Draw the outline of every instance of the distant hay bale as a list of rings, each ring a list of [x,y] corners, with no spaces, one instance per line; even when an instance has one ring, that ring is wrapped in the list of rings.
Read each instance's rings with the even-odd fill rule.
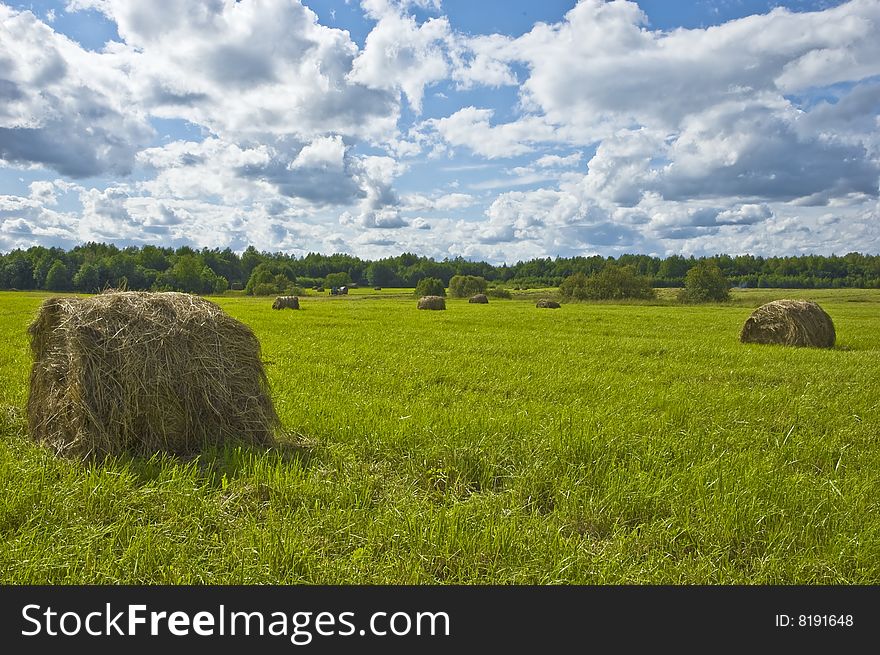
[[[817,304],[811,301],[789,300],[777,300],[758,307],[745,322],[740,335],[740,342],[745,343],[774,344],[811,347],[829,348],[834,346],[836,338],[834,325],[829,315]]]
[[[418,310],[444,310],[446,309],[444,297],[433,295],[428,295],[420,298],[418,302]]]
[[[488,304],[489,302],[488,297],[484,294],[476,294],[469,299],[469,303],[478,304]]]
[[[297,296],[278,296],[273,303],[272,308],[278,310],[287,308],[296,310],[300,309],[299,301]]]
[[[229,442],[272,445],[279,421],[271,400],[258,341],[250,328],[224,313],[218,305],[199,297],[181,293],[115,292],[85,298],[69,297],[45,299],[29,329],[33,359],[27,408],[30,437],[64,454],[100,457],[126,452],[143,456],[161,451],[182,454]]]
[[[536,308],[549,308],[554,309],[562,307],[558,302],[552,300],[546,299],[540,299],[536,304]]]

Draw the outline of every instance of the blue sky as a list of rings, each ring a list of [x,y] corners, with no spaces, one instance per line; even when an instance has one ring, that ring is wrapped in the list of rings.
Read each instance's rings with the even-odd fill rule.
[[[641,253],[658,255],[732,253],[774,254],[880,252],[878,185],[880,174],[880,0],[571,1],[357,0],[218,0],[204,3],[74,0],[0,4],[0,251],[37,244],[67,246],[90,240],[262,249],[293,252],[348,252],[372,258],[412,251],[436,257],[459,256],[501,262],[540,256]]]

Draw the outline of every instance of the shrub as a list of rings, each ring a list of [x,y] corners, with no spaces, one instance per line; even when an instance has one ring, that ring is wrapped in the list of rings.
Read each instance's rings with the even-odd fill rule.
[[[487,282],[483,277],[468,275],[455,275],[450,279],[449,286],[449,292],[451,296],[460,298],[467,297],[486,292]]]
[[[323,287],[324,282],[324,278],[307,277],[296,275],[296,281],[297,285],[303,288],[307,288],[316,289],[319,287]]]
[[[294,295],[295,276],[291,267],[287,264],[274,262],[264,262],[254,268],[248,280],[245,290],[247,295]]]
[[[486,296],[494,298],[511,299],[512,296],[509,290],[502,288],[491,288],[486,290]]]
[[[565,298],[577,300],[595,299],[599,300],[648,299],[654,298],[656,294],[648,277],[638,275],[632,266],[619,266],[615,264],[608,264],[599,272],[589,277],[581,273],[576,273],[566,278],[560,286],[560,293]]]
[[[730,284],[714,261],[708,260],[702,260],[685,274],[685,287],[679,292],[678,297],[681,302],[689,303],[716,302],[730,300]]]
[[[415,290],[415,295],[422,297],[425,296],[446,296],[446,291],[442,281],[437,278],[427,277],[419,281]]]
[[[588,277],[584,274],[579,272],[565,278],[560,286],[560,294],[567,299],[578,300],[584,300],[589,298],[588,291]]]
[[[332,288],[334,287],[351,286],[352,282],[351,278],[348,272],[338,272],[334,273],[328,274],[324,280],[324,286]]]

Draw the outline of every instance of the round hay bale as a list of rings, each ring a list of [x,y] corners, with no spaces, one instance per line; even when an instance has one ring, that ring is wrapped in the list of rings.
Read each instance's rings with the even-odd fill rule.
[[[469,303],[478,304],[488,304],[489,302],[488,297],[484,294],[477,294],[469,298]]]
[[[446,310],[445,300],[442,296],[428,295],[420,298],[418,302],[418,310]]]
[[[278,310],[287,308],[296,310],[300,309],[299,301],[297,296],[278,296],[273,303],[272,308]]]
[[[87,297],[50,298],[44,301],[29,329],[33,359],[27,408],[30,437],[64,454],[100,457],[126,452],[144,456],[158,452],[189,453],[230,442],[272,446],[279,420],[272,403],[258,340],[249,327],[227,315],[213,302],[184,293],[115,292]]]
[[[834,346],[836,338],[835,328],[829,315],[816,302],[796,300],[777,300],[758,307],[745,322],[740,335],[740,342],[745,343],[775,344],[810,347],[829,348]]]
[[[536,308],[545,308],[556,309],[562,307],[559,303],[555,301],[547,299],[540,299],[536,304]]]

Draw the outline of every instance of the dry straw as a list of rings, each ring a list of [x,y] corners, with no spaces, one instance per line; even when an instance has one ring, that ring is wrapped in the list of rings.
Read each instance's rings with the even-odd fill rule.
[[[476,294],[469,299],[469,303],[478,304],[488,304],[489,301],[487,296],[484,294]]]
[[[446,310],[445,300],[442,296],[428,295],[420,298],[417,305],[419,310]]]
[[[271,400],[257,338],[250,328],[224,313],[215,303],[188,294],[176,293],[116,292],[86,298],[64,297],[46,299],[29,329],[33,359],[27,408],[30,436],[60,453],[96,457],[122,453],[148,454],[160,451],[184,454],[232,441],[271,446],[279,421]]]
[[[280,296],[275,298],[272,308],[278,310],[287,308],[296,310],[300,309],[299,301],[297,296]]]
[[[554,309],[562,307],[558,302],[547,299],[540,299],[536,304],[536,308],[549,308]]]
[[[745,322],[739,340],[744,343],[775,344],[827,348],[833,347],[836,337],[834,325],[829,315],[817,304],[811,301],[789,300],[777,300],[758,307]]]

